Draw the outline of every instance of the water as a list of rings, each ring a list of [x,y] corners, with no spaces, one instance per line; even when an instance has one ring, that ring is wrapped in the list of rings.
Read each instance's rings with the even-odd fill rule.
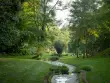
[[[57,83],[64,83],[69,79],[66,77],[58,77],[55,79]]]
[[[63,65],[68,67],[69,69],[69,71],[70,75],[54,75],[51,80],[51,83],[79,83],[77,74],[76,73],[72,73],[75,69],[77,67],[70,65],[66,64],[56,61],[47,61],[47,63],[57,66],[63,66]]]

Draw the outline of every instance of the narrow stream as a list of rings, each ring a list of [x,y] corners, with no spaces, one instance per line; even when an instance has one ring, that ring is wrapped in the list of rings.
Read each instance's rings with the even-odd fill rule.
[[[69,69],[69,75],[64,74],[66,75],[54,75],[51,80],[51,83],[79,83],[78,79],[78,75],[76,73],[72,73],[75,69],[76,67],[71,65],[65,64],[61,62],[55,61],[47,61],[47,63],[57,66],[63,66],[63,65],[68,67]]]

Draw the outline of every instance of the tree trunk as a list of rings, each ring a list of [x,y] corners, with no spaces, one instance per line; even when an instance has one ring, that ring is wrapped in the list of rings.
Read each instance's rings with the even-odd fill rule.
[[[78,52],[79,42],[79,38],[76,42],[76,54],[78,59],[79,57],[79,52],[78,54],[79,50]]]
[[[87,43],[88,39],[87,41],[88,37],[87,30],[85,30],[85,57],[89,58],[88,57],[87,47]]]
[[[76,51],[77,58],[79,58],[78,47]]]

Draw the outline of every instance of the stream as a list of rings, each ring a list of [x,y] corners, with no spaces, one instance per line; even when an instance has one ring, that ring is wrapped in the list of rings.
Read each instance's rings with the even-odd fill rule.
[[[63,66],[63,65],[68,67],[69,69],[69,76],[68,74],[62,75],[54,75],[51,80],[51,83],[79,83],[78,79],[78,75],[76,73],[72,73],[75,69],[76,67],[75,66],[66,64],[61,62],[55,61],[45,61],[48,63],[52,65],[59,66]]]

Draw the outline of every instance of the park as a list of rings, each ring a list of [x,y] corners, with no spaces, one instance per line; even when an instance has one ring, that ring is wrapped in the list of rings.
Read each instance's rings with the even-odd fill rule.
[[[0,0],[0,83],[110,83],[110,1],[108,0]]]

